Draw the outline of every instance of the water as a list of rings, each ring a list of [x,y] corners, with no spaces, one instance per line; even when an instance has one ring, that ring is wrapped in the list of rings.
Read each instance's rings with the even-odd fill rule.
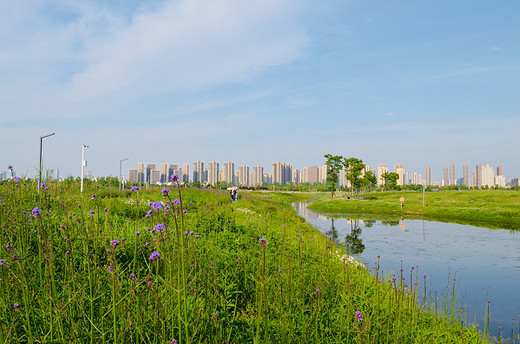
[[[512,320],[515,317],[515,333],[519,333],[520,299],[520,232],[483,228],[465,225],[418,220],[396,219],[392,221],[352,220],[346,215],[334,219],[314,212],[306,208],[307,203],[295,203],[294,205],[300,215],[308,222],[323,233],[330,232],[338,243],[350,242],[354,256],[365,263],[368,268],[373,270],[378,254],[380,258],[380,269],[384,270],[385,274],[393,272],[398,276],[402,264],[405,279],[409,279],[411,267],[419,268],[419,276],[427,275],[427,287],[441,295],[445,295],[448,284],[452,286],[454,282],[458,288],[458,301],[463,306],[467,322],[480,323],[478,329],[484,330],[486,304],[488,299],[491,314],[490,331],[492,335],[498,336],[498,323],[502,323],[502,333],[510,336]]]

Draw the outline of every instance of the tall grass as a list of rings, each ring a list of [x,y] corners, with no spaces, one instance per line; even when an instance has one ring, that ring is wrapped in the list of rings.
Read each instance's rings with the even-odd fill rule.
[[[74,185],[51,183],[36,195],[36,186],[24,180],[17,182],[11,180],[0,185],[0,241],[3,248],[0,264],[0,311],[1,341],[5,343],[89,343],[432,343],[441,342],[464,343],[487,343],[476,330],[463,327],[453,314],[427,312],[420,306],[418,289],[426,283],[416,276],[408,285],[395,278],[375,278],[360,264],[346,255],[329,239],[304,222],[286,202],[273,200],[269,195],[242,195],[237,203],[231,203],[226,191],[181,189],[176,183],[171,189],[127,190],[122,192],[90,184],[82,196]]]

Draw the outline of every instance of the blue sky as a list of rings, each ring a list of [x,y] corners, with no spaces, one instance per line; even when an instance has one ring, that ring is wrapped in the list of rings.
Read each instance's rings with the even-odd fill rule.
[[[432,165],[432,179],[442,179],[442,169],[454,162],[458,178],[466,162],[472,170],[477,163],[503,164],[506,178],[520,177],[519,142],[520,110],[520,1],[315,1],[269,0],[259,1],[213,0],[137,1],[109,0],[85,1],[77,0],[37,1],[1,1],[0,7],[0,165],[14,165],[18,175],[37,174],[39,137],[53,131],[57,134],[44,140],[44,167],[60,170],[60,176],[79,176],[81,169],[81,145],[87,144],[88,169],[96,176],[119,175],[119,160],[128,157],[123,169],[136,168],[138,161],[179,164],[196,161],[234,161],[236,166],[261,164],[269,172],[273,161],[291,162],[294,168],[324,164],[323,155],[329,153],[362,158],[368,165],[403,163],[406,170],[424,174],[426,165]]]

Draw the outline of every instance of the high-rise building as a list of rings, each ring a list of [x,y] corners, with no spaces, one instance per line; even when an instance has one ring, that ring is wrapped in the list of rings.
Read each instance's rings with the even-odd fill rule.
[[[455,165],[453,162],[449,167],[449,185],[456,185],[455,169]]]
[[[426,186],[430,186],[431,184],[431,166],[427,166],[426,169]]]
[[[496,175],[495,178],[495,186],[496,186],[500,187],[505,188],[506,184],[506,181],[505,176],[501,175]]]
[[[300,183],[300,171],[296,169],[293,169],[292,174],[292,176],[291,181],[293,185],[299,185]]]
[[[482,187],[482,174],[483,172],[481,163],[480,163],[476,165],[476,167],[474,175],[474,186],[479,188]]]
[[[318,183],[326,183],[328,174],[328,169],[327,165],[324,165],[318,168]]]
[[[161,180],[161,171],[158,169],[151,169],[150,172],[150,176],[149,183],[152,184],[160,184]]]
[[[203,177],[204,167],[204,163],[201,161],[197,161],[193,163],[193,175],[192,179],[193,183],[203,183],[204,181]]]
[[[189,183],[191,181],[190,176],[190,164],[188,163],[184,163],[182,167],[182,177],[181,181]]]
[[[443,185],[441,186],[448,186],[449,184],[449,180],[448,167],[444,167],[443,172]]]
[[[238,184],[242,186],[249,186],[250,184],[249,178],[250,174],[249,171],[249,167],[246,165],[241,165],[243,166],[239,166],[238,177]]]
[[[156,168],[156,164],[150,163],[146,165],[146,181],[147,183],[151,183],[151,170],[157,169]],[[160,170],[159,172],[159,179],[160,177]]]
[[[466,165],[463,165],[463,185],[467,186],[471,186],[469,185],[468,170],[468,164],[464,164]]]
[[[145,183],[145,178],[146,174],[145,163],[143,162],[139,162],[138,165],[138,183]]]
[[[378,165],[377,174],[377,185],[378,187],[383,185],[385,184],[385,180],[382,176],[386,173],[388,173],[388,169],[386,165],[384,164],[380,164]]]
[[[404,186],[405,172],[403,164],[395,164],[394,167],[394,172],[398,174],[398,176],[397,185]]]
[[[234,173],[235,175],[234,167],[234,163],[230,161],[223,163],[222,174],[222,181],[225,182],[233,184],[234,180]]]
[[[301,173],[301,178],[300,178],[302,183],[308,183],[312,185],[313,184],[318,183],[319,168],[316,166],[312,166],[310,167],[306,167],[302,168]]]
[[[208,163],[208,173],[207,182],[212,185],[214,185],[219,182],[219,163],[215,161]]]
[[[263,183],[263,177],[264,175],[263,166],[259,165],[253,167],[253,177],[251,183],[251,185],[257,187],[262,185]]]
[[[179,168],[179,165],[175,164],[171,164],[169,165],[168,166],[168,172],[166,175],[166,179],[165,183],[169,182],[171,177],[172,177],[172,174],[177,174],[175,175],[179,176],[180,181],[182,184],[182,172]]]
[[[499,176],[503,176],[503,165],[499,165],[497,168],[497,172],[496,175]]]
[[[277,162],[272,164],[273,171],[272,174],[273,183],[279,183],[280,185],[284,185],[288,182],[291,181],[292,175],[292,165],[288,163],[281,162]]]
[[[486,164],[486,165],[482,167],[482,185],[480,186],[486,186],[490,187],[495,185],[495,173],[493,168],[488,164]]]
[[[163,184],[168,182],[169,180],[168,176],[170,175],[168,169],[168,163],[161,163],[161,167],[160,182]]]
[[[139,176],[138,169],[129,169],[128,172],[128,181],[131,182],[137,183],[138,181]]]

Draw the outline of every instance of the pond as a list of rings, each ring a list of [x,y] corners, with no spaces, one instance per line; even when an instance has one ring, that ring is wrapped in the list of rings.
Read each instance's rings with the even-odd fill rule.
[[[301,216],[322,233],[328,232],[338,243],[349,247],[353,256],[362,261],[371,271],[375,271],[375,264],[379,255],[379,267],[386,275],[394,273],[398,276],[402,265],[405,277],[409,279],[411,268],[418,269],[421,277],[426,274],[427,294],[437,291],[439,295],[446,296],[447,287],[452,288],[454,283],[458,292],[458,300],[467,321],[475,324],[479,323],[478,329],[484,331],[487,304],[489,304],[490,320],[490,334],[498,336],[498,323],[502,323],[502,333],[510,337],[514,317],[514,333],[519,334],[520,302],[520,232],[507,230],[491,229],[458,224],[419,220],[410,220],[397,218],[382,220],[362,220],[359,215],[354,216],[334,214],[334,218],[314,212],[306,208],[306,203],[292,204]]]

